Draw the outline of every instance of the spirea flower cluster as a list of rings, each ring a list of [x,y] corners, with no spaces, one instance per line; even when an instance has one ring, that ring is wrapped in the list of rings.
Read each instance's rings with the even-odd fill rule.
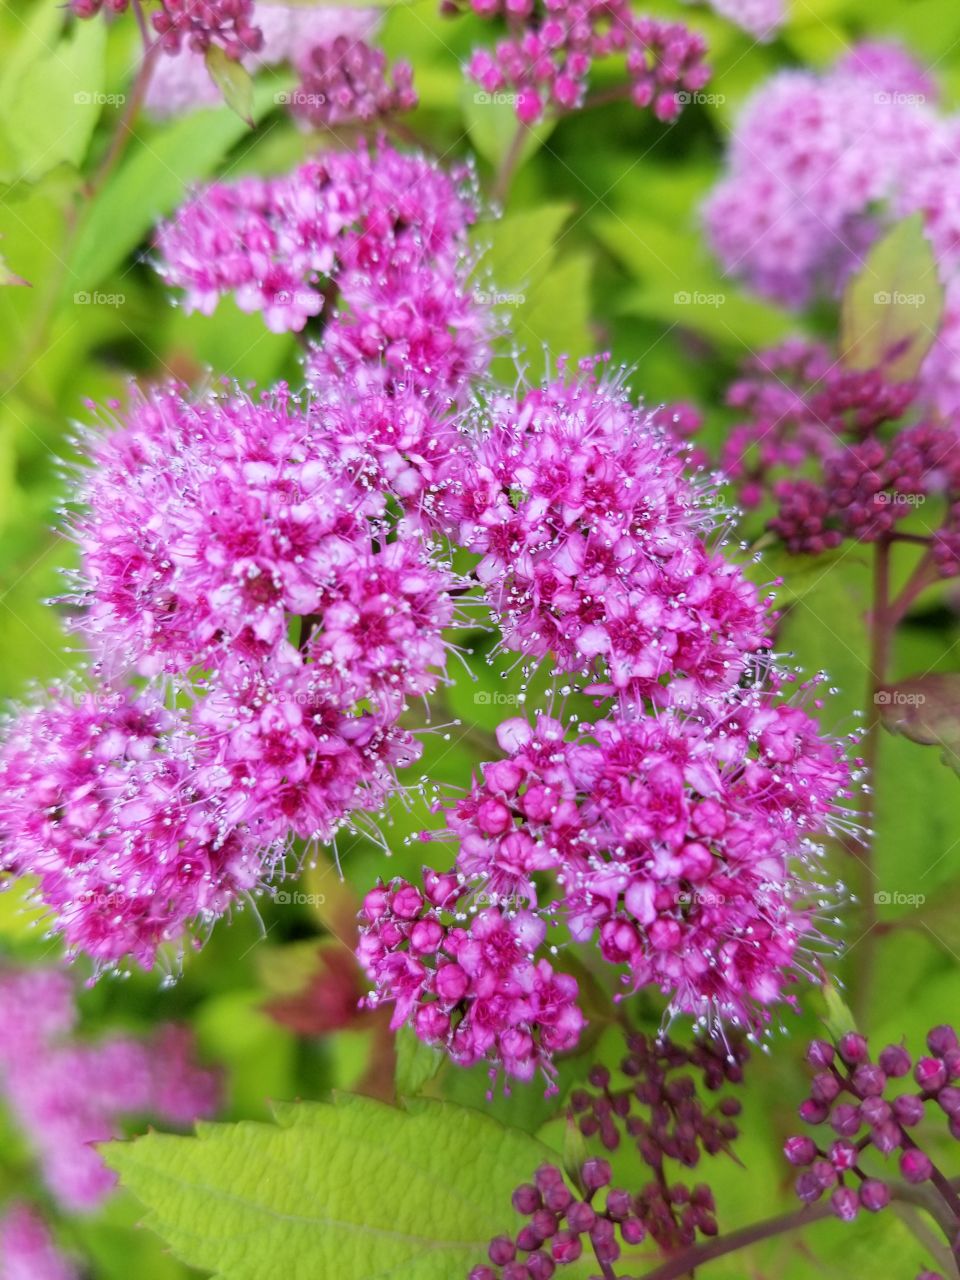
[[[4,1028],[0,1049],[0,1090],[36,1155],[47,1188],[65,1210],[85,1213],[96,1209],[117,1183],[93,1145],[120,1136],[123,1117],[150,1115],[170,1125],[185,1126],[214,1113],[219,1102],[220,1088],[218,1075],[195,1064],[191,1034],[180,1026],[161,1027],[146,1040],[119,1035],[92,1042],[77,1037],[72,985],[63,972],[41,968],[0,972],[0,1023]],[[38,1254],[44,1252],[39,1231],[18,1235],[17,1252],[24,1252],[28,1237]],[[8,1249],[8,1222],[2,1246]]]
[[[102,682],[55,689],[13,719],[0,754],[3,867],[38,879],[37,892],[70,945],[112,965],[128,955],[149,966],[159,945],[180,940],[189,922],[207,925],[278,872],[291,839],[328,840],[352,813],[380,809],[400,767],[416,758],[419,744],[398,722],[409,697],[431,692],[446,656],[441,632],[452,622],[451,577],[420,535],[387,512],[385,495],[365,487],[324,447],[321,427],[282,389],[259,401],[237,392],[190,401],[174,386],[135,396],[122,422],[87,441],[93,466],[82,470],[72,531],[80,551],[78,628],[96,658]],[[124,673],[131,666],[152,681],[144,690],[123,688]]]
[[[713,520],[682,473],[683,454],[655,428],[653,417],[634,408],[616,381],[599,380],[588,364],[573,381],[560,376],[517,397],[496,396],[471,425],[476,440],[475,459],[465,461],[461,502],[450,501],[457,542],[482,556],[476,570],[507,647],[538,661],[550,655],[558,672],[581,673],[598,693],[615,693],[630,698],[712,694],[734,686],[768,643],[766,606],[738,566],[704,541]]]
[[[0,1221],[0,1274],[4,1280],[81,1280],[81,1273],[69,1258],[60,1251],[38,1211],[26,1203],[16,1202],[6,1208]]]
[[[223,294],[232,292],[240,309],[262,313],[269,328],[278,332],[303,329],[309,318],[323,314],[323,342],[313,361],[316,378],[364,366],[456,396],[487,367],[488,315],[467,285],[469,265],[465,232],[477,214],[466,170],[449,175],[420,156],[403,154],[382,143],[376,149],[325,153],[288,175],[272,179],[247,178],[233,184],[215,184],[201,191],[157,234],[164,278],[173,287],[184,289],[186,306],[211,315]]]
[[[855,47],[828,72],[782,71],[759,90],[744,108],[730,145],[726,173],[706,204],[705,221],[715,251],[728,272],[739,275],[763,295],[797,308],[820,296],[835,297],[880,232],[894,220],[920,212],[948,294],[943,326],[924,364],[920,382],[924,402],[946,417],[960,407],[960,295],[958,221],[960,181],[956,120],[937,113],[937,89],[922,69],[897,46],[871,43]]]
[[[905,521],[927,511],[940,513],[935,525],[924,524],[924,536],[929,537],[933,562],[943,577],[960,571],[960,437],[953,422],[918,421],[902,426],[903,417],[912,407],[917,390],[916,383],[888,384],[880,371],[852,372],[843,368],[823,345],[792,340],[748,360],[740,377],[728,389],[727,403],[744,417],[730,429],[720,455],[720,465],[737,487],[741,504],[748,509],[772,502],[776,511],[767,524],[792,553],[818,554],[839,546],[845,538],[868,543],[892,536]]]
[[[484,19],[507,18],[511,33],[491,50],[476,49],[468,65],[468,73],[487,95],[509,95],[521,122],[530,126],[546,115],[574,110],[584,105],[591,67],[607,59],[621,58],[626,73],[621,95],[641,108],[650,107],[658,119],[672,122],[692,95],[702,89],[710,74],[704,59],[706,44],[702,37],[682,24],[636,15],[626,0],[521,0],[507,4],[498,0],[472,0],[463,6]],[[459,11],[457,0],[449,0],[443,7],[453,14]]]
[[[828,1195],[832,1212],[845,1221],[853,1220],[861,1209],[877,1213],[891,1201],[890,1183],[885,1173],[875,1174],[877,1155],[886,1162],[896,1155],[900,1177],[909,1184],[932,1183],[934,1193],[944,1198],[946,1211],[956,1218],[958,1203],[950,1182],[920,1145],[925,1141],[917,1126],[938,1117],[954,1139],[960,1138],[960,1042],[952,1026],[937,1026],[927,1034],[926,1053],[915,1058],[901,1045],[887,1045],[874,1061],[865,1038],[853,1032],[842,1036],[836,1045],[818,1039],[810,1045],[806,1058],[815,1071],[809,1096],[798,1109],[802,1121],[818,1130],[817,1137],[799,1135],[788,1139],[784,1151],[789,1162],[802,1170],[795,1183],[798,1197],[811,1204]]]

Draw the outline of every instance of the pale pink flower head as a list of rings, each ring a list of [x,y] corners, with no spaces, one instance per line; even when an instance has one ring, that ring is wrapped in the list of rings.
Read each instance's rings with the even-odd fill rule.
[[[5,1280],[81,1280],[81,1272],[74,1262],[59,1250],[44,1220],[33,1207],[20,1201],[7,1206],[0,1221],[0,1275]]]

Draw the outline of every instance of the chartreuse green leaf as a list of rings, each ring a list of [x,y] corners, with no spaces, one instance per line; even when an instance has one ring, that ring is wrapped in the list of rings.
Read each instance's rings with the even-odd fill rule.
[[[396,1059],[395,1086],[398,1097],[415,1097],[437,1073],[445,1060],[442,1053],[419,1039],[410,1027],[404,1026],[399,1029],[396,1040]]]
[[[842,304],[840,344],[844,365],[857,371],[881,367],[892,382],[914,378],[935,339],[943,309],[944,293],[931,247],[923,232],[922,216],[918,213],[899,223],[871,249],[862,268],[846,287]]]
[[[149,1208],[148,1222],[181,1259],[224,1280],[313,1280],[335,1276],[339,1280],[452,1280],[483,1259],[491,1236],[519,1224],[510,1207],[511,1190],[552,1153],[533,1137],[505,1128],[487,1115],[444,1102],[419,1100],[404,1111],[361,1097],[339,1095],[333,1104],[286,1104],[276,1108],[276,1124],[199,1125],[196,1138],[152,1133],[128,1143],[112,1143],[101,1149],[123,1184]]]
[[[253,81],[251,75],[237,59],[229,57],[220,45],[209,45],[205,55],[205,61],[208,72],[222,94],[225,102],[244,122],[253,128]]]
[[[4,76],[0,91],[0,115],[17,160],[4,157],[5,181],[21,177],[33,182],[64,161],[78,166],[83,159],[107,95],[103,95],[106,30],[102,22],[77,23],[60,41],[41,38],[33,55],[14,74]]]

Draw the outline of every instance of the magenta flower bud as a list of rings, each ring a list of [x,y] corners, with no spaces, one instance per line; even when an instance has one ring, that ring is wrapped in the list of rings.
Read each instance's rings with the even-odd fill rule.
[[[801,1167],[810,1165],[817,1155],[816,1143],[808,1136],[801,1135],[788,1138],[784,1146],[784,1153],[789,1163]]]
[[[629,1193],[621,1189],[612,1189],[607,1193],[606,1209],[609,1216],[616,1221],[625,1221],[632,1214],[632,1198]]]
[[[418,889],[410,884],[405,884],[394,892],[391,902],[392,911],[402,919],[410,920],[415,918],[423,907],[423,899]]]
[[[904,1094],[894,1100],[892,1104],[893,1115],[900,1125],[911,1127],[917,1125],[923,1118],[925,1109],[923,1100],[917,1095]]]
[[[929,1179],[932,1172],[932,1163],[925,1153],[917,1149],[910,1149],[903,1152],[900,1158],[900,1171],[905,1180],[913,1184],[917,1184]]]
[[[429,954],[437,951],[444,937],[444,930],[438,921],[430,919],[417,921],[410,931],[409,940],[412,949],[421,954]]]
[[[888,1155],[899,1146],[902,1145],[903,1137],[902,1131],[897,1123],[891,1121],[887,1121],[871,1128],[870,1138],[873,1145],[882,1155]]]
[[[830,1148],[829,1157],[832,1164],[837,1171],[845,1171],[851,1169],[856,1165],[858,1157],[858,1150],[854,1144],[844,1139],[837,1139]]]
[[[388,910],[389,902],[389,895],[387,890],[381,885],[368,892],[363,901],[363,913],[367,920],[373,923],[380,919]]]
[[[887,1122],[892,1116],[892,1106],[881,1097],[872,1096],[864,1099],[860,1108],[861,1114],[865,1123],[874,1126]]]
[[[550,1246],[552,1257],[557,1263],[564,1264],[572,1263],[578,1260],[582,1253],[582,1246],[579,1238],[563,1229],[552,1238]]]
[[[879,1057],[879,1065],[888,1077],[899,1078],[908,1074],[912,1064],[911,1055],[901,1046],[891,1045],[884,1048]]]
[[[938,1103],[947,1115],[953,1117],[960,1115],[960,1089],[955,1086],[945,1085],[939,1092],[937,1096]]]
[[[516,1211],[525,1216],[530,1216],[542,1207],[542,1197],[537,1188],[531,1184],[523,1184],[516,1188],[512,1195],[511,1202]]]
[[[453,898],[457,897],[459,893],[459,885],[456,875],[449,873],[439,873],[434,870],[424,867],[423,874],[424,893],[431,904],[436,907],[443,907]]]
[[[434,988],[438,997],[446,1003],[456,1003],[463,998],[469,988],[469,980],[467,975],[459,965],[453,963],[440,966],[437,970],[434,979]]]
[[[541,1241],[548,1239],[556,1233],[558,1226],[557,1217],[547,1209],[540,1209],[533,1216],[531,1225],[540,1237]]]
[[[565,1213],[573,1200],[573,1195],[567,1186],[561,1183],[560,1185],[548,1187],[544,1192],[544,1200],[546,1207],[555,1213],[561,1215]]]
[[[530,1280],[530,1273],[526,1264],[518,1261],[515,1261],[508,1264],[503,1270],[501,1274],[501,1280]]]
[[[606,1160],[600,1159],[589,1159],[583,1165],[580,1172],[583,1186],[590,1193],[610,1184],[612,1176],[610,1164]]]
[[[838,1050],[844,1063],[849,1066],[856,1066],[866,1061],[868,1057],[868,1047],[866,1039],[862,1035],[855,1033],[846,1033],[840,1040],[838,1044]]]
[[[867,1179],[860,1185],[859,1192],[860,1205],[870,1212],[878,1212],[889,1204],[891,1196],[889,1186],[880,1180],[874,1179]]]
[[[812,1203],[820,1199],[824,1190],[823,1185],[812,1171],[806,1170],[798,1176],[795,1186],[796,1193],[800,1199],[806,1203]]]
[[[817,1125],[825,1121],[829,1113],[829,1108],[827,1104],[811,1098],[801,1103],[798,1112],[802,1120],[811,1125]]]
[[[450,1029],[450,1019],[436,1003],[420,1006],[414,1017],[414,1028],[418,1037],[428,1043],[445,1039]]]
[[[514,1260],[516,1253],[515,1243],[510,1237],[504,1236],[494,1237],[489,1246],[488,1253],[490,1261],[496,1265],[502,1266]]]
[[[853,1074],[853,1083],[854,1087],[861,1097],[879,1096],[883,1093],[887,1083],[885,1074],[879,1066],[867,1062],[857,1067]]]
[[[841,1091],[840,1081],[831,1072],[827,1071],[816,1074],[811,1083],[811,1097],[818,1102],[829,1103],[833,1101]]]
[[[925,1057],[918,1061],[914,1070],[914,1076],[918,1084],[925,1092],[937,1092],[947,1081],[947,1070],[943,1061],[939,1058]]]
[[[526,1260],[526,1264],[531,1280],[551,1280],[556,1270],[555,1264],[549,1256],[541,1251],[537,1251],[530,1254]]]
[[[831,1209],[837,1217],[844,1221],[852,1221],[856,1218],[860,1205],[858,1194],[849,1187],[838,1187],[832,1194],[830,1200]]]
[[[535,1182],[539,1190],[545,1194],[554,1188],[566,1188],[563,1175],[556,1166],[545,1164],[536,1169]]]
[[[947,1053],[958,1050],[960,1045],[955,1029],[948,1025],[942,1025],[933,1028],[927,1035],[926,1042],[931,1054],[942,1059]]]
[[[811,1172],[822,1188],[826,1190],[835,1185],[838,1180],[837,1170],[829,1160],[823,1159],[816,1159],[811,1166]]]
[[[638,1217],[630,1217],[623,1220],[620,1226],[621,1237],[626,1245],[638,1245],[646,1238],[646,1229],[643,1222]]]
[[[813,1040],[807,1050],[806,1057],[809,1064],[817,1068],[828,1068],[832,1063],[835,1056],[834,1046],[825,1040]]]
[[[474,1267],[469,1274],[468,1280],[498,1280],[496,1272],[485,1265]]]
[[[597,1220],[597,1215],[592,1206],[584,1202],[576,1202],[571,1205],[567,1214],[567,1223],[570,1230],[577,1234],[582,1234],[591,1230]]]
[[[539,1249],[545,1239],[530,1223],[522,1228],[517,1237],[516,1243],[518,1248],[525,1252],[531,1252]]]
[[[830,1124],[836,1133],[845,1137],[851,1137],[858,1133],[861,1127],[862,1121],[860,1108],[854,1104],[842,1103],[835,1106],[830,1114]]]

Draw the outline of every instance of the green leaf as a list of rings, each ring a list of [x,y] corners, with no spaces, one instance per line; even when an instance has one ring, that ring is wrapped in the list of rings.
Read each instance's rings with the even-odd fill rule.
[[[254,128],[253,111],[253,81],[251,75],[238,60],[229,57],[221,46],[212,44],[206,50],[205,59],[206,67],[212,79],[220,90],[227,105],[248,125]]]
[[[102,1149],[108,1163],[149,1210],[148,1222],[183,1260],[226,1280],[257,1280],[280,1275],[298,1280],[337,1276],[337,1280],[452,1280],[483,1259],[491,1236],[517,1223],[509,1202],[512,1189],[551,1153],[533,1137],[504,1128],[489,1116],[442,1102],[419,1100],[406,1112],[363,1098],[340,1095],[333,1104],[290,1104],[277,1107],[275,1124],[199,1125],[196,1138],[149,1134],[129,1143],[113,1143]]]
[[[519,126],[510,94],[490,94],[480,89],[473,81],[463,84],[461,92],[463,117],[475,150],[494,167],[499,166],[514,146]],[[545,120],[532,127],[525,127],[515,171],[535,154],[553,131],[556,121]]]
[[[915,376],[935,339],[943,310],[944,293],[931,247],[923,232],[922,216],[918,213],[898,224],[871,249],[860,272],[847,284],[842,303],[840,347],[844,364],[855,371],[881,367],[890,381],[905,381]]]
[[[876,695],[883,724],[891,733],[898,733],[918,744],[942,747],[944,762],[960,774],[960,673],[929,673],[921,676],[902,679],[881,689]]]
[[[106,28],[103,22],[79,22],[52,48],[44,42],[42,53],[27,62],[16,75],[5,76],[0,91],[0,117],[16,158],[11,170],[9,157],[2,178],[10,182],[21,177],[33,182],[64,161],[78,166],[85,156],[89,142],[106,99],[104,91]]]
[[[443,1055],[437,1050],[421,1041],[409,1027],[403,1026],[398,1032],[396,1040],[396,1058],[395,1086],[398,1097],[412,1097],[418,1095],[423,1088],[438,1072],[444,1061]]]

